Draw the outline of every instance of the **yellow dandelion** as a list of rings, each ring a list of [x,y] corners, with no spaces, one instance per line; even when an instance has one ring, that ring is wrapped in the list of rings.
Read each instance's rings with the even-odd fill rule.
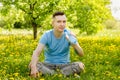
[[[104,63],[109,64],[109,62],[107,61]]]
[[[14,73],[15,76],[18,76],[20,74],[18,73]]]
[[[14,80],[14,78],[12,77],[8,78],[11,80]]]
[[[120,76],[118,76],[118,79],[120,79]]]
[[[39,71],[38,76],[41,76],[42,74],[42,72],[40,72]]]
[[[75,73],[74,75],[76,78],[80,78],[80,76],[79,75]]]
[[[58,77],[62,77],[62,74],[59,74]]]
[[[79,75],[75,73],[74,75],[75,77]]]
[[[59,72],[60,71],[57,67],[56,71]]]
[[[46,80],[43,78],[39,79],[42,80]]]

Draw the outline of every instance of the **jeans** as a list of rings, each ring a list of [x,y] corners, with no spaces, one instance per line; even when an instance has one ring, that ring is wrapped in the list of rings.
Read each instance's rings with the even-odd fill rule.
[[[60,73],[66,76],[73,75],[74,73],[79,74],[83,71],[82,70],[79,65],[79,63],[82,63],[80,62],[76,62],[65,64],[52,64],[48,63],[38,62],[37,65],[38,71],[42,73],[43,74],[51,74],[51,75],[56,73]]]

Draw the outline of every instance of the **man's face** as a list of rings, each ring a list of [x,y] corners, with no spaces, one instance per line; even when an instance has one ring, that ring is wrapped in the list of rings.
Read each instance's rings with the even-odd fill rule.
[[[52,23],[54,30],[59,32],[63,32],[66,26],[66,16],[64,15],[57,15],[59,16],[55,16],[53,19]]]

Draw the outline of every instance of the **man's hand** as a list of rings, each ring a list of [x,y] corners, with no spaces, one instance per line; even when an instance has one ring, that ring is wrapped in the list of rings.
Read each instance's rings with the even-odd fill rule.
[[[72,32],[69,33],[76,38],[76,34],[75,34]]]
[[[70,35],[66,33],[68,32],[65,31],[66,37],[66,39],[70,42],[72,46],[75,50],[76,52],[79,56],[83,56],[84,54],[83,49],[82,49],[77,41],[76,36],[74,33],[70,32]]]
[[[36,65],[37,65],[39,58],[38,58],[43,49],[44,49],[45,45],[40,43],[39,43],[36,49],[35,48],[35,52],[34,50],[33,53],[31,61],[28,67],[29,67],[30,71],[31,69],[30,76],[33,77],[37,77],[38,75],[38,70]]]
[[[76,44],[77,41],[76,36],[74,33],[70,32],[69,36],[65,31],[66,37],[66,38],[68,41],[69,42],[72,44]]]
[[[30,76],[33,77],[38,77],[38,70],[36,66],[37,65],[32,65],[30,61],[29,67],[31,71],[30,72]]]
[[[35,68],[31,68],[31,71],[30,76],[33,77],[38,77],[38,71],[36,67]]]

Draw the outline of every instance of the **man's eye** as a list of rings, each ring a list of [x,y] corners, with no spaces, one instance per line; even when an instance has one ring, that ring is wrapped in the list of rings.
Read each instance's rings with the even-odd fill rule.
[[[59,23],[62,21],[57,21]]]
[[[63,21],[63,23],[66,23],[66,21]]]

